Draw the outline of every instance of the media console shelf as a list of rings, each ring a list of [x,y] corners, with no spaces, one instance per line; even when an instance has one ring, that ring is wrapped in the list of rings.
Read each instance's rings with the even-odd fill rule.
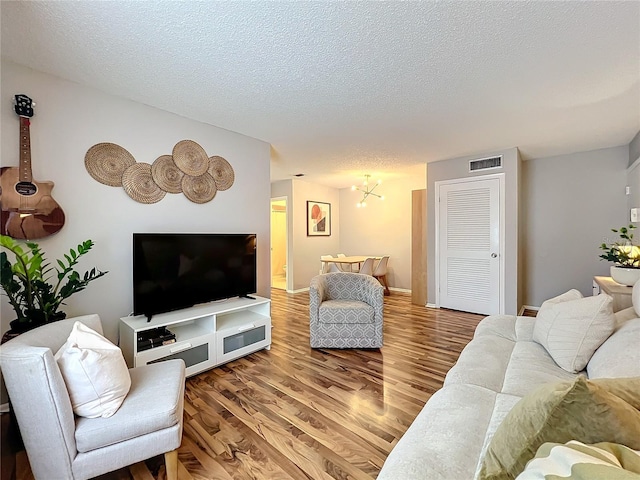
[[[182,358],[186,365],[186,375],[190,376],[262,349],[270,349],[271,335],[270,299],[254,296],[255,299],[235,298],[196,306],[172,312],[154,315],[149,323],[144,315],[121,317],[119,327],[120,345],[129,368],[174,358]],[[176,337],[175,343],[138,351],[138,333],[158,327],[167,327]]]

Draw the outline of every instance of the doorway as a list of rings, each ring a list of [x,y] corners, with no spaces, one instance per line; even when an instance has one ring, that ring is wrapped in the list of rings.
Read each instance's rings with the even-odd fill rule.
[[[436,211],[436,277],[438,284],[436,292],[436,304],[441,307],[487,315],[504,313],[504,174],[498,174],[464,179],[436,182],[436,197],[438,204]]]
[[[280,198],[275,198],[271,200],[271,262],[272,288],[287,290],[287,236],[287,200],[285,196]]]

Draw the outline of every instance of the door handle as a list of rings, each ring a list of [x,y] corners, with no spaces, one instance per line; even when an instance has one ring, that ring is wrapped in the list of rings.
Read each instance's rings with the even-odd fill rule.
[[[497,258],[498,254],[496,253],[492,253],[491,256],[491,258]]]

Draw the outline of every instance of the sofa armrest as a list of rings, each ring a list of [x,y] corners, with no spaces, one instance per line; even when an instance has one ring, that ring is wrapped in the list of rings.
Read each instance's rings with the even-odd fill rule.
[[[309,293],[309,302],[310,324],[313,325],[319,321],[319,306],[326,297],[326,281],[319,275],[311,278]]]

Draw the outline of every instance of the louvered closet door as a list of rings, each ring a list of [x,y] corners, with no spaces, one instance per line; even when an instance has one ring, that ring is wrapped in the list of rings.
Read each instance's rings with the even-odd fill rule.
[[[463,311],[484,314],[500,314],[500,185],[499,178],[490,179],[441,185],[439,191],[439,270],[440,306]]]

